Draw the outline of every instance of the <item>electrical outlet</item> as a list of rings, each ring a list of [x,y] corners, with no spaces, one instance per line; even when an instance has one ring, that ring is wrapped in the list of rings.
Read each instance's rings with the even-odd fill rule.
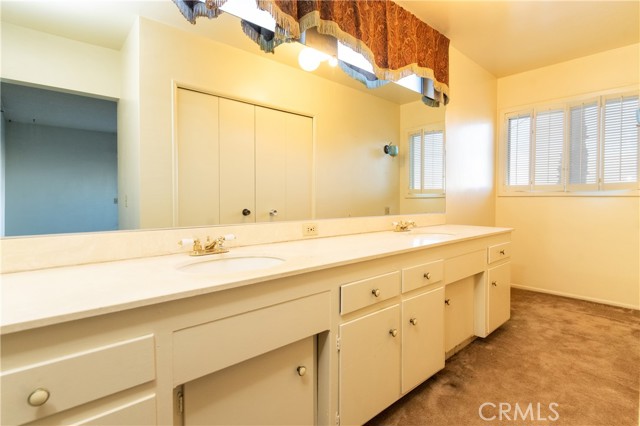
[[[318,225],[314,223],[309,223],[307,224],[303,224],[303,236],[313,236],[318,235]]]

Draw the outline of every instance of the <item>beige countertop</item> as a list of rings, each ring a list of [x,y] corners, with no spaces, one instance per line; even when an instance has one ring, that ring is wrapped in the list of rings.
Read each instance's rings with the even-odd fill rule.
[[[324,269],[437,246],[508,232],[510,228],[502,228],[456,225],[440,225],[414,229],[408,232],[378,232],[231,248],[229,253],[200,257],[190,257],[185,253],[170,255],[12,273],[1,275],[1,302],[0,333],[5,334],[28,329],[190,297]],[[179,269],[183,265],[215,259],[263,256],[281,258],[284,262],[266,268],[224,273],[192,273]]]

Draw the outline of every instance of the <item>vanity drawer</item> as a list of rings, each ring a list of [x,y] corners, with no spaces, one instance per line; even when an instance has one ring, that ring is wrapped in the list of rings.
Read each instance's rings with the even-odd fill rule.
[[[330,316],[331,308],[329,291],[244,313],[173,332],[173,370],[174,386],[177,386],[289,344],[330,329]]]
[[[444,260],[438,260],[431,262],[422,264],[402,270],[402,292],[404,293],[419,288],[442,281],[444,272]]]
[[[400,294],[401,282],[401,275],[399,270],[389,273],[346,284],[341,286],[341,314],[343,315],[366,307],[396,296]]]
[[[484,271],[486,264],[486,255],[485,250],[480,250],[447,259],[444,263],[444,274],[445,284],[449,284]]]
[[[81,352],[31,365],[2,372],[1,378],[2,394],[2,424],[23,424],[115,393],[150,381],[155,379],[155,364],[154,335],[146,335],[141,337]]]
[[[502,259],[509,258],[511,255],[511,242],[508,242],[490,246],[487,248],[488,254],[488,263],[490,264],[494,262],[498,261]]]

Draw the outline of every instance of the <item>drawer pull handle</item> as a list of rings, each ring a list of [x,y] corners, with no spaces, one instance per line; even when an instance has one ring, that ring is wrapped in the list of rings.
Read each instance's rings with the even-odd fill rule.
[[[431,276],[430,272],[428,272],[424,274],[424,279],[425,277],[428,281],[431,277]]]
[[[418,320],[417,318],[416,318],[411,318],[409,321],[411,324],[415,326],[416,324],[417,326]]]
[[[306,373],[306,367],[304,366],[298,366],[296,370],[299,376],[303,377]]]
[[[389,333],[392,337],[396,337],[398,334],[398,330],[396,329],[391,329],[390,331],[389,329]]]
[[[379,288],[378,290],[377,287],[375,290],[374,288],[371,292],[375,297],[379,297],[381,293]]]
[[[50,393],[47,389],[39,388],[35,390],[28,396],[27,401],[30,406],[37,407],[44,405],[50,397]]]
[[[502,251],[501,249],[499,253],[502,255],[505,255],[505,250],[503,249]]]
[[[497,281],[492,281],[492,286],[497,287]]]
[[[445,305],[449,306],[450,304],[450,299],[445,299],[444,304],[445,302]]]

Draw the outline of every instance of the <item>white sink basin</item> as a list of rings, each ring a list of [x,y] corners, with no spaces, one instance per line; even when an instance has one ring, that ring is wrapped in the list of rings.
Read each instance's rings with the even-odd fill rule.
[[[179,266],[178,269],[183,272],[198,274],[217,274],[264,269],[276,266],[284,262],[284,259],[274,257],[256,256],[248,256],[244,257],[216,258],[211,258]]]

